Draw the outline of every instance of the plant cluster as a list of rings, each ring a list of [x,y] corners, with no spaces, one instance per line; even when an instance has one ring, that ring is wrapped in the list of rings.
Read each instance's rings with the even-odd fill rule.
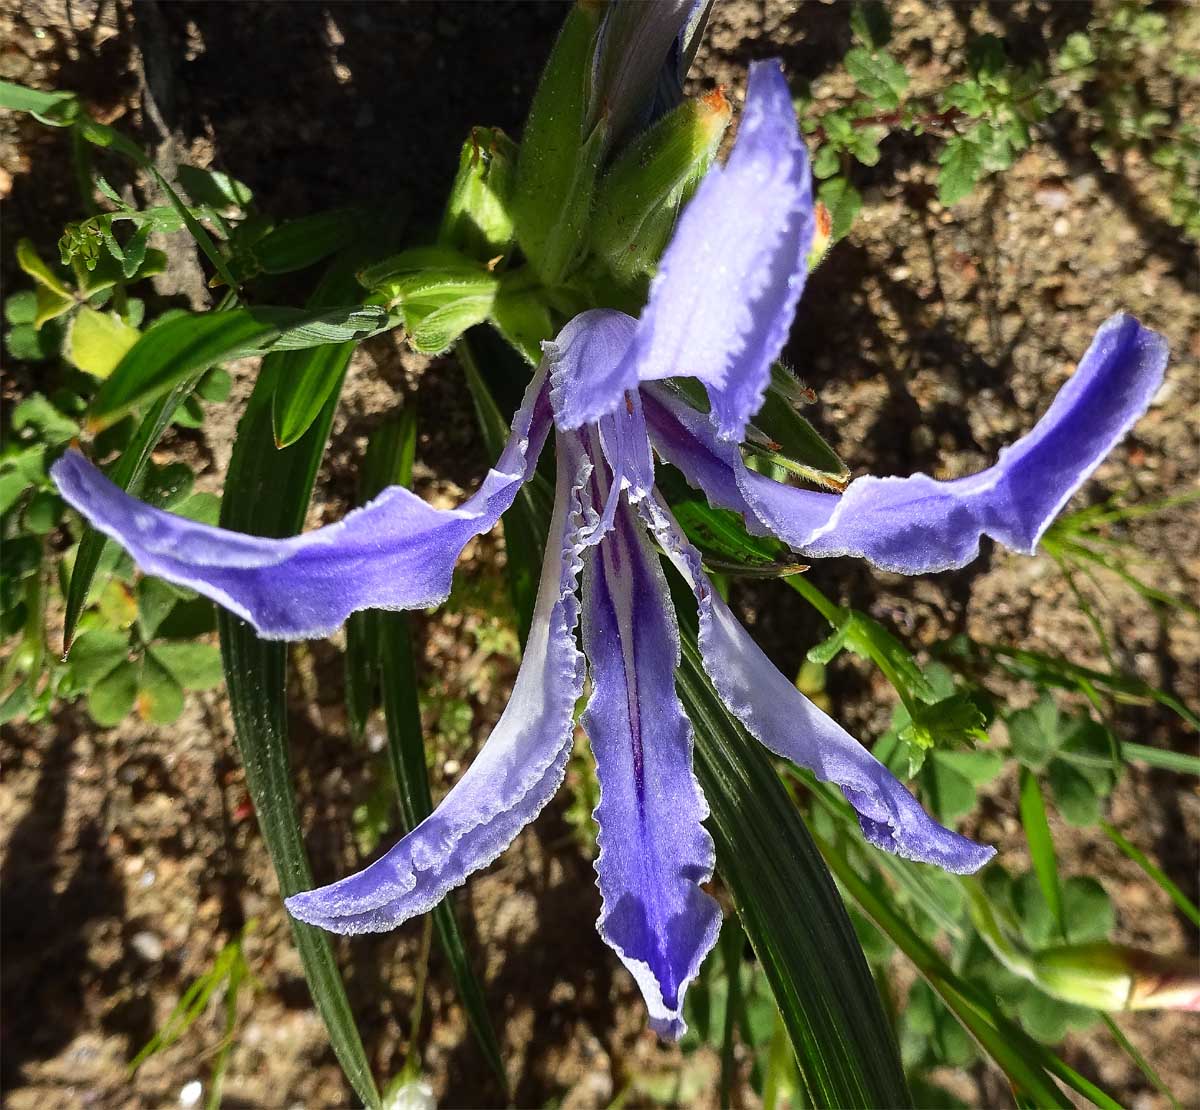
[[[1049,52],[1046,62],[1020,63],[1011,57],[1004,41],[994,34],[978,35],[967,44],[964,75],[934,95],[913,95],[913,74],[891,53],[892,25],[884,4],[856,5],[850,20],[855,43],[840,62],[858,95],[837,108],[819,110],[811,95],[797,98],[797,109],[814,146],[813,174],[821,181],[818,195],[830,212],[834,242],[848,233],[863,203],[854,167],[878,165],[883,144],[901,134],[932,137],[938,167],[935,176],[939,202],[949,207],[969,197],[988,177],[1007,170],[1041,133],[1062,125],[1075,113],[1094,150],[1108,165],[1117,166],[1134,154],[1158,168],[1151,200],[1166,199],[1163,215],[1189,239],[1200,239],[1200,124],[1195,107],[1200,86],[1200,23],[1193,9],[1164,15],[1134,0],[1117,0],[1101,7],[1086,29],[1070,33]],[[1152,82],[1137,72],[1139,62],[1152,71],[1164,71],[1169,81]]]

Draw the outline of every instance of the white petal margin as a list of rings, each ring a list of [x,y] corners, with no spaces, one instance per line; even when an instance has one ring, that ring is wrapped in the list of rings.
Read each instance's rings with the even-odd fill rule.
[[[978,871],[995,853],[993,848],[976,843],[936,823],[896,778],[841,726],[811,703],[779,672],[728,609],[703,572],[699,554],[688,541],[664,504],[656,496],[644,499],[638,507],[667,555],[691,586],[697,598],[699,613],[699,646],[705,668],[726,706],[764,746],[774,753],[814,772],[820,780],[836,783],[857,812],[864,835],[875,845],[909,859],[931,863],[958,874]]]
[[[509,703],[476,759],[434,812],[381,858],[361,872],[324,887],[292,896],[285,904],[296,918],[334,932],[349,934],[387,930],[431,909],[473,872],[491,863],[541,810],[561,785],[572,744],[574,707],[583,689],[583,659],[574,639],[579,613],[576,588],[581,567],[582,532],[595,515],[587,499],[589,468],[584,455],[560,451],[554,512],[530,635]]]

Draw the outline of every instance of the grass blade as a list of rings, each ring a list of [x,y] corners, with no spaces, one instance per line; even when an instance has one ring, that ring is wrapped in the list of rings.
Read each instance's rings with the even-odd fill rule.
[[[1124,854],[1141,868],[1171,899],[1185,916],[1200,929],[1200,910],[1170,878],[1139,849],[1124,837],[1113,825],[1106,821],[1100,821],[1101,828],[1119,849]]]
[[[1098,1011],[1102,1020],[1119,1046],[1134,1063],[1146,1078],[1168,1101],[1174,1110],[1180,1110],[1180,1104],[1150,1063],[1124,1032],[1111,1015],[1102,1011]]]
[[[332,307],[320,303],[305,309],[268,307],[238,308],[223,312],[177,316],[150,327],[128,351],[97,392],[89,407],[88,426],[93,432],[111,424],[136,407],[155,399],[184,379],[222,359],[268,350],[297,350],[336,344],[340,352],[352,349],[349,345],[395,323],[385,310],[377,306]],[[336,367],[341,355],[331,358],[331,367]]]
[[[1102,691],[1118,700],[1141,702],[1153,701],[1169,709],[1194,728],[1200,730],[1200,717],[1172,694],[1131,675],[1097,670],[1073,663],[1060,657],[999,644],[970,641],[969,649],[997,662],[1014,675],[1039,683],[1070,689],[1085,689],[1089,686]],[[1131,747],[1142,749],[1141,745],[1125,745],[1127,749]],[[1193,760],[1193,765],[1200,768],[1200,760]]]
[[[224,665],[239,749],[247,784],[283,897],[314,886],[294,802],[287,744],[286,703],[286,644],[259,639],[250,626],[221,609],[218,619]],[[282,536],[300,531],[330,426],[339,386],[305,436],[287,450],[275,450],[272,433],[271,400],[280,356],[270,356],[265,360],[235,441],[221,512],[221,525],[261,535]],[[291,924],[309,987],[329,1034],[332,1047],[352,1087],[367,1107],[378,1108],[381,1103],[327,933],[293,919]]]
[[[1104,1110],[1120,1110],[1118,1103],[1004,1016],[985,994],[959,977],[933,947],[915,931],[887,899],[879,896],[832,846],[819,841],[820,849],[834,874],[856,904],[909,959],[968,1032],[976,1039],[982,1050],[996,1062],[1032,1106],[1069,1108],[1072,1104],[1050,1078],[1056,1076]]]
[[[1036,775],[1023,765],[1020,772],[1019,809],[1036,878],[1062,938],[1066,939],[1061,890],[1057,861],[1041,788]]]
[[[1200,757],[1192,755],[1135,743],[1124,742],[1121,746],[1123,756],[1126,761],[1137,761],[1156,768],[1200,777]]]

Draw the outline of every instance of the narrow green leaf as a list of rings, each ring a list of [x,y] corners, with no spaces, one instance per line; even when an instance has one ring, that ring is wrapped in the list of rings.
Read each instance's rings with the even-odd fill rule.
[[[0,80],[0,108],[28,112],[41,122],[51,126],[68,126],[77,118],[81,110],[79,102],[74,93],[63,91],[45,92]]]
[[[364,665],[369,674],[378,675],[386,719],[389,760],[396,783],[403,828],[407,832],[419,825],[433,810],[428,775],[418,693],[419,688],[409,614],[401,612],[353,613],[351,624],[359,621],[354,664],[347,651],[348,693],[352,685],[350,668]],[[447,958],[475,1038],[507,1097],[508,1083],[497,1038],[489,1017],[483,989],[471,966],[450,895],[431,911],[438,938]],[[390,485],[410,486],[416,443],[416,407],[402,408],[398,418],[378,428],[369,443],[360,490],[360,501],[365,502]]]
[[[727,995],[723,1026],[720,1058],[721,1062],[719,1094],[721,1106],[732,1106],[736,1064],[735,1059],[735,1038],[736,1016],[743,1006],[741,995],[741,959],[744,942],[744,936],[741,930],[732,927],[733,922],[725,922],[718,939],[727,983]]]
[[[1029,679],[1037,684],[1081,691],[1095,702],[1094,694],[1099,690],[1119,701],[1134,702],[1156,702],[1169,709],[1194,728],[1200,730],[1200,716],[1172,694],[1149,684],[1135,676],[1113,671],[1102,671],[1080,665],[1060,657],[1010,646],[955,638],[948,646],[948,655],[971,655],[978,653],[989,661],[993,660],[1018,677]],[[1138,745],[1122,745],[1128,757],[1150,762],[1157,750]],[[1190,768],[1200,768],[1200,760],[1187,761],[1188,757],[1182,757],[1187,764],[1168,768],[1198,774]],[[1171,759],[1176,753],[1160,752],[1164,758]],[[1128,756],[1130,748],[1141,754]]]
[[[1034,871],[1039,885],[1060,934],[1066,938],[1061,889],[1056,856],[1041,789],[1036,775],[1027,766],[1020,769],[1019,808]]]
[[[216,209],[234,208],[245,210],[253,199],[252,190],[243,182],[218,170],[204,169],[188,165],[179,165],[176,171],[178,181],[193,202],[198,205],[208,205]]]
[[[1196,926],[1200,928],[1200,910],[1172,880],[1138,848],[1129,841],[1110,823],[1103,821],[1099,823],[1104,832],[1123,853],[1143,870],[1171,899],[1176,905]]]
[[[385,718],[387,724],[389,757],[396,780],[404,828],[412,829],[431,813],[433,808],[429,787],[417,692],[417,682],[409,616],[404,613],[379,613],[380,660]],[[508,1083],[500,1048],[488,1011],[486,996],[470,962],[451,894],[435,907],[431,914],[438,940],[447,959],[475,1039],[507,1098]]]
[[[331,393],[341,380],[357,342],[349,340],[343,343],[323,345],[276,355],[279,365],[272,404],[274,439],[278,447],[286,447],[300,440],[322,411]],[[353,298],[358,287],[353,260],[345,257],[329,267],[309,301],[309,307],[315,309],[347,301]]]
[[[227,685],[246,780],[283,897],[314,886],[295,806],[287,744],[286,703],[286,644],[262,640],[241,620],[221,609],[218,620]],[[235,441],[222,507],[222,526],[261,535],[284,536],[300,531],[332,419],[338,390],[334,390],[320,416],[294,446],[278,451],[273,442],[271,408],[280,355],[265,360]],[[328,1031],[333,1048],[353,1089],[368,1107],[377,1110],[381,1103],[327,933],[292,919],[291,924],[312,996]]]
[[[1100,1017],[1117,1043],[1154,1087],[1168,1100],[1174,1110],[1180,1110],[1180,1103],[1149,1062],[1128,1037],[1110,1014],[1100,1011]]]
[[[113,423],[136,406],[156,399],[190,376],[196,375],[234,351],[249,347],[278,332],[275,324],[252,316],[247,309],[233,311],[175,316],[148,329],[122,359],[93,399],[89,414],[89,423],[94,431]]]
[[[1128,761],[1137,761],[1153,767],[1194,776],[1200,776],[1200,757],[1192,755],[1140,744],[1126,742],[1121,745],[1124,758]]]
[[[684,658],[677,675],[679,692],[696,732],[695,767],[711,810],[710,829],[716,842],[719,874],[731,890],[741,921],[768,979],[791,1038],[803,1084],[812,1105],[840,1107],[901,1107],[911,1105],[893,1033],[883,1011],[876,987],[840,897],[804,825],[763,750],[726,711],[707,679],[698,653],[694,607],[681,599],[679,610]]]
[[[253,245],[250,251],[263,271],[269,274],[281,274],[306,268],[348,245],[358,234],[362,225],[362,214],[355,209],[339,209],[319,213],[282,223]]]
[[[1002,1015],[989,997],[958,976],[934,948],[915,931],[886,897],[882,897],[855,872],[843,855],[824,842],[819,842],[824,858],[858,907],[903,951],[950,1010],[1022,1093],[1023,1105],[1068,1109],[1073,1105],[1051,1079],[1054,1074],[1104,1110],[1120,1110],[1118,1103]]]
[[[89,425],[94,431],[112,424],[134,408],[157,398],[182,380],[223,359],[271,350],[291,350],[362,339],[393,324],[385,309],[374,306],[298,309],[265,307],[241,308],[223,312],[175,316],[148,329],[119,363],[97,393],[89,410]]]

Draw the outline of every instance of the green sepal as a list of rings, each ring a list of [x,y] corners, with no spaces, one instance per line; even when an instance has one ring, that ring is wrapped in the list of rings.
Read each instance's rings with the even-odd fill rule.
[[[517,146],[505,133],[497,128],[475,127],[462,149],[458,170],[447,202],[438,236],[439,241],[481,261],[487,262],[508,255],[515,240],[515,229],[510,205],[516,174]]]
[[[617,276],[625,281],[653,270],[669,238],[680,209],[711,164],[731,118],[731,106],[720,91],[681,104],[627,146],[599,184],[591,227],[590,248],[602,257]]]
[[[546,284],[558,283],[580,250],[607,127],[603,118],[585,139],[583,128],[596,32],[601,14],[600,4],[577,2],[569,13],[543,73],[528,116],[520,148],[512,210],[518,243],[533,268]]]
[[[434,246],[409,249],[360,273],[359,279],[374,295],[402,314],[410,344],[415,350],[425,353],[437,353],[445,350],[467,329],[486,320],[492,310],[499,284],[499,278],[483,266],[450,248]]]

